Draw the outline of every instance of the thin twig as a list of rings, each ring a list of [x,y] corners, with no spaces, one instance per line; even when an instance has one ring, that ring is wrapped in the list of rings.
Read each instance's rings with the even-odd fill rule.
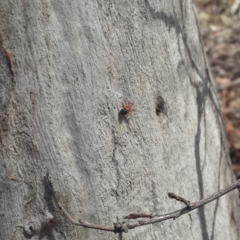
[[[143,214],[134,213],[129,214],[128,216],[122,217],[125,219],[130,219],[145,218],[152,218],[152,215],[151,214],[147,214],[141,213]]]
[[[53,185],[49,177],[49,174],[47,173],[46,177],[50,187],[52,191],[52,195],[56,203],[60,209],[64,214],[65,216],[72,224],[80,226],[87,228],[98,229],[98,230],[107,231],[116,232],[116,229],[113,227],[106,226],[89,223],[85,221],[80,220],[78,221],[74,220],[67,212],[61,204],[57,199],[55,195],[55,192],[53,188]]]
[[[47,173],[47,179],[50,187],[52,191],[53,197],[56,203],[62,211],[66,217],[72,224],[84,227],[89,228],[117,233],[127,232],[130,229],[132,229],[146,225],[157,223],[171,219],[175,219],[206,204],[215,200],[235,189],[240,189],[240,180],[237,181],[224,189],[214,193],[206,198],[196,202],[191,203],[187,201],[183,198],[174,194],[175,193],[170,193],[170,197],[182,202],[187,205],[186,207],[173,212],[161,215],[144,214],[133,213],[123,218],[126,219],[149,218],[144,220],[131,220],[132,222],[113,223],[113,227],[108,226],[98,225],[84,221],[79,220],[79,221],[74,220],[67,212],[64,208],[58,201],[55,195],[52,183]]]
[[[168,194],[169,198],[170,198],[174,199],[183,203],[189,208],[192,207],[190,205],[190,201],[188,201],[180,196],[177,196],[176,194],[169,192]]]
[[[128,228],[131,229],[142,226],[150,224],[157,223],[168,220],[169,219],[175,219],[179,217],[204,205],[217,199],[235,189],[239,189],[240,187],[240,180],[237,181],[231,185],[209,196],[208,197],[197,202],[191,203],[189,208],[187,207],[180,209],[171,213],[169,213],[161,215],[157,215],[153,218],[148,220],[142,221],[135,223],[128,224]]]

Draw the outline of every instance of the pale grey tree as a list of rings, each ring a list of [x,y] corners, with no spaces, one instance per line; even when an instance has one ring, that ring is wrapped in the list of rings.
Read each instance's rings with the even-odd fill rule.
[[[217,240],[238,239],[238,197],[234,191],[215,201],[173,220],[127,229],[129,223],[142,223],[149,218],[123,219],[133,213],[152,217],[182,208],[183,204],[168,198],[168,192],[172,192],[191,201],[199,200],[218,190],[227,186],[234,181],[230,165],[220,109],[206,62],[195,12],[191,0],[140,0],[136,1],[84,0],[63,1],[51,0],[34,1],[2,0],[0,4],[0,82],[1,86],[0,103],[1,125],[0,129],[1,151],[0,178],[0,239],[46,239],[50,240],[101,239],[192,239]],[[128,232],[116,233],[77,226],[70,222],[64,211],[74,220],[108,226]]]

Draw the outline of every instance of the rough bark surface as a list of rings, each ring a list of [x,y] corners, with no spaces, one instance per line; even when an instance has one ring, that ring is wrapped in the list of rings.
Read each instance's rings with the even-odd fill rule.
[[[181,1],[169,0],[161,1],[151,0],[129,1],[49,0],[35,1],[1,0],[0,5],[0,86],[0,108],[1,124],[0,129],[1,151],[0,178],[0,240],[15,239],[69,239],[117,239],[123,238],[116,234],[72,226],[54,204],[46,179],[46,172],[49,171],[58,199],[73,218],[109,225],[131,213],[165,213],[183,207],[180,203],[168,199],[167,192],[174,192],[192,201],[200,199],[231,183],[233,179],[223,132],[221,115],[211,80],[208,73],[193,7],[190,0]],[[205,239],[238,239],[237,222],[237,195],[231,192],[217,201],[178,219],[135,229],[123,235],[124,239]],[[133,103],[134,112],[127,118],[118,116],[123,103]],[[156,114],[156,108],[161,97],[165,103],[163,112]],[[48,225],[50,215],[54,216],[54,224]]]

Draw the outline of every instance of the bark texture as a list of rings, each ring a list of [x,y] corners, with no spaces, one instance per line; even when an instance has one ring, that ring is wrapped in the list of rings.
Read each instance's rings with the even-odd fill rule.
[[[0,5],[0,117],[1,162],[0,167],[0,239],[45,239],[50,240],[59,239],[122,239],[120,235],[72,226],[54,204],[46,179],[46,172],[49,171],[58,199],[73,218],[108,225],[131,213],[165,213],[182,207],[181,203],[168,199],[167,192],[173,192],[193,201],[200,199],[231,183],[233,179],[228,156],[220,111],[213,85],[208,73],[193,7],[190,0],[179,1],[173,0],[141,0],[137,1],[83,0],[49,0],[35,1],[1,0]],[[215,240],[238,239],[237,222],[237,194],[231,193],[217,201],[176,220],[134,229],[123,235],[123,239],[194,239]],[[119,116],[123,103],[133,103],[133,112],[128,118]],[[166,103],[159,113],[157,109],[162,108],[161,99]],[[48,222],[54,217],[53,224]]]

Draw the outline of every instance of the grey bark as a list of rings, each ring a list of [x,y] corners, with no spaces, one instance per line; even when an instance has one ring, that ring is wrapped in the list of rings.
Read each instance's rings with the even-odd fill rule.
[[[168,199],[167,193],[171,191],[193,201],[203,198],[233,182],[220,111],[213,85],[208,73],[194,9],[190,0],[180,1],[171,0],[111,1],[104,0],[90,1],[76,1],[50,0],[34,1],[4,0],[0,3],[0,67],[1,100],[0,105],[1,127],[0,131],[1,149],[0,179],[0,239],[60,239],[120,239],[118,234],[82,228],[70,224],[53,201],[45,175],[49,171],[58,199],[73,218],[110,226],[119,219],[131,213],[165,213],[183,207],[181,203]],[[222,198],[178,219],[134,229],[123,235],[123,239],[221,239],[238,239],[237,218],[238,207],[236,193],[230,193]],[[133,103],[134,110],[130,116],[121,118],[118,114],[124,103]],[[161,97],[165,101],[163,112],[155,114]],[[49,226],[48,221],[54,216],[54,223]]]

